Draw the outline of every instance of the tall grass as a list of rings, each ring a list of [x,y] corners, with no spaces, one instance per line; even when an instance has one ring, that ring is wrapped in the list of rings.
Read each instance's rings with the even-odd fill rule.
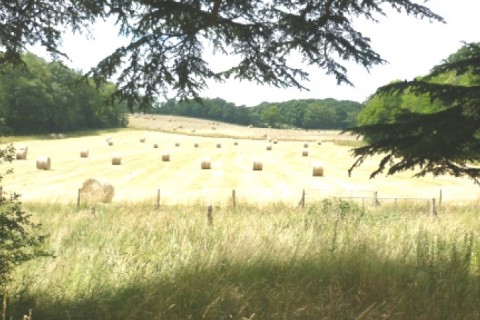
[[[437,221],[424,212],[416,212],[397,206],[395,212],[391,208],[381,207],[367,211],[352,203],[336,200],[324,200],[300,210],[278,202],[261,207],[241,204],[236,208],[216,205],[213,210],[213,225],[208,224],[205,205],[199,204],[156,208],[147,202],[98,206],[94,216],[90,208],[56,204],[25,204],[50,235],[47,247],[55,254],[54,258],[39,259],[21,266],[9,291],[8,316],[18,320],[31,309],[33,319],[480,319],[479,239],[478,204],[457,207],[444,206]]]

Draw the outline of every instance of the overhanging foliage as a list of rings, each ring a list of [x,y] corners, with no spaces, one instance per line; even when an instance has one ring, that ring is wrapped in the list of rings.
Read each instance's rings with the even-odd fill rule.
[[[395,83],[379,88],[376,95],[400,95],[407,91],[419,95],[428,93],[433,101],[438,101],[447,108],[436,112],[425,114],[405,112],[398,116],[394,123],[380,123],[353,128],[346,131],[361,136],[376,137],[368,146],[353,149],[353,154],[357,159],[348,172],[351,174],[353,169],[361,164],[369,157],[376,155],[383,155],[378,167],[371,175],[371,178],[385,171],[389,175],[406,170],[421,169],[415,176],[422,176],[429,173],[435,175],[451,174],[457,177],[466,176],[479,183],[480,173],[479,163],[480,159],[480,44],[465,44],[465,46],[440,65],[433,68],[430,74],[418,80]],[[468,75],[469,85],[442,83],[435,83],[431,81],[435,76],[452,71],[457,76]]]
[[[127,101],[129,106],[140,105],[146,107],[152,105],[156,95],[173,91],[181,98],[198,97],[199,92],[206,87],[208,80],[223,81],[229,77],[282,87],[293,87],[305,89],[304,82],[309,76],[308,71],[297,68],[290,60],[291,53],[299,54],[307,65],[324,69],[326,73],[335,76],[338,83],[350,83],[344,62],[352,61],[367,68],[385,62],[371,46],[369,37],[354,28],[353,21],[360,18],[375,21],[375,16],[382,15],[387,7],[416,17],[439,21],[444,21],[425,6],[409,0],[354,0],[350,1],[330,0],[297,1],[285,0],[266,1],[260,0],[189,0],[184,1],[162,0],[104,0],[96,1],[86,0],[46,1],[13,0],[0,2],[0,45],[5,51],[2,62],[18,62],[26,44],[40,44],[53,53],[60,55],[59,46],[62,29],[87,32],[90,22],[108,17],[116,20],[121,32],[131,41],[104,59],[89,74],[100,81],[117,75],[119,86],[117,96]],[[207,44],[213,48],[214,53],[236,56],[236,62],[224,70],[214,71],[204,57]]]

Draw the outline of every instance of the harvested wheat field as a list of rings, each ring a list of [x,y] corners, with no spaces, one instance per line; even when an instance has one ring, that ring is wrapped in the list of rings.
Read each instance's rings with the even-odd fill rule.
[[[228,201],[234,189],[238,201],[261,202],[281,201],[295,203],[299,201],[304,189],[308,200],[332,196],[355,197],[370,197],[376,190],[379,197],[401,197],[430,198],[437,197],[442,189],[443,201],[479,199],[479,189],[469,180],[450,177],[439,177],[411,178],[414,172],[407,172],[398,176],[369,179],[369,174],[377,162],[368,162],[354,172],[352,177],[348,177],[347,170],[353,162],[348,146],[341,146],[332,142],[310,143],[308,157],[301,156],[305,141],[313,141],[323,138],[309,131],[308,139],[301,141],[282,141],[281,135],[288,137],[287,131],[274,137],[279,140],[270,151],[266,150],[268,140],[243,139],[250,128],[237,129],[236,138],[201,137],[202,131],[198,126],[194,134],[169,133],[153,130],[127,129],[112,133],[55,140],[22,140],[20,145],[29,147],[27,160],[15,160],[11,165],[14,169],[14,175],[5,177],[2,190],[20,192],[23,200],[71,202],[77,201],[78,190],[87,179],[107,180],[115,189],[113,201],[156,200],[159,189],[161,202],[167,204],[198,201],[211,203]],[[51,160],[50,170],[38,170],[34,161],[41,156],[48,156]],[[313,164],[322,163],[323,175],[313,175]],[[206,158],[210,159],[211,169],[201,170],[201,161]],[[252,170],[252,161],[261,161],[263,170]],[[112,158],[121,154],[121,162],[112,166]],[[81,157],[80,151],[89,148],[88,157]],[[169,154],[169,161],[161,161],[165,154]],[[236,133],[231,125],[226,133]],[[109,146],[108,141],[115,142]]]

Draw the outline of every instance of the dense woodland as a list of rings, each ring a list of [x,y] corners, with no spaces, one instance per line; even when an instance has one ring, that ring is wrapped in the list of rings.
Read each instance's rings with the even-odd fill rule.
[[[81,73],[72,70],[57,62],[47,62],[31,53],[23,55],[24,64],[16,66],[2,66],[0,74],[0,133],[4,135],[17,134],[40,134],[102,128],[121,127],[127,124],[125,116],[125,107],[119,102],[107,104],[109,98],[115,89],[115,85],[111,83],[106,83],[97,88],[90,79],[82,77]]]
[[[238,106],[219,98],[214,99],[203,99],[201,103],[193,100],[178,102],[175,100],[170,100],[154,108],[154,112],[159,114],[178,115],[221,121],[243,125],[268,126],[279,128],[290,128],[292,127],[310,129],[343,129],[356,125],[356,119],[358,114],[362,108],[362,104],[352,101],[339,101],[331,98],[321,100],[317,99],[297,100],[293,100],[275,103],[265,102],[253,107]]]

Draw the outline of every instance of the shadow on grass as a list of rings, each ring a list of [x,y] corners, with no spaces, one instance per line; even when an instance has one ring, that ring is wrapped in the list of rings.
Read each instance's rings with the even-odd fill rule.
[[[287,261],[252,261],[247,264],[235,264],[227,261],[211,266],[198,265],[187,271],[181,271],[167,279],[139,279],[135,283],[125,284],[119,283],[117,288],[93,287],[89,293],[80,293],[74,298],[61,297],[58,293],[59,288],[52,288],[51,292],[36,293],[35,297],[25,292],[19,294],[9,307],[11,319],[21,319],[31,307],[33,319],[251,319],[480,319],[480,310],[478,306],[480,282],[460,260],[438,263],[418,263],[412,264],[396,261],[387,261],[360,253],[341,257],[336,256]]]

